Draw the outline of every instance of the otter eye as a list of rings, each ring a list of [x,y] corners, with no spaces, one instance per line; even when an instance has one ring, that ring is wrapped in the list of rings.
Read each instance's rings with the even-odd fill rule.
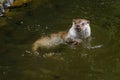
[[[83,26],[86,24],[84,23],[80,24]]]

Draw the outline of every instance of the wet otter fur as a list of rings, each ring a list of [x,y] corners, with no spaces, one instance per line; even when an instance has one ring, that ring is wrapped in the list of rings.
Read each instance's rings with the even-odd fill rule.
[[[68,32],[61,31],[61,32],[56,33],[49,35],[51,36],[42,37],[34,42],[32,45],[32,50],[34,53],[37,52],[38,48],[49,48],[54,47],[61,44],[64,44],[77,45],[83,42],[83,40],[84,40],[90,37],[91,35],[91,31],[89,23],[89,21],[85,19],[73,19],[72,26],[69,30]]]

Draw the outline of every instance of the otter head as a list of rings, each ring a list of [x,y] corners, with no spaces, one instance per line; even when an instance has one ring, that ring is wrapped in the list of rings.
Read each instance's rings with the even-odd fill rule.
[[[85,19],[73,19],[73,26],[76,32],[80,32],[86,30],[88,28],[90,28],[89,23],[89,21]]]

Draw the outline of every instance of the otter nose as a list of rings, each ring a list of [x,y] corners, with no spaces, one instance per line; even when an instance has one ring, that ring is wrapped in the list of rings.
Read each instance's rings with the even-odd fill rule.
[[[79,28],[80,26],[81,25],[76,25],[76,28]]]
[[[80,25],[76,25],[76,28],[75,28],[78,32],[81,31]]]

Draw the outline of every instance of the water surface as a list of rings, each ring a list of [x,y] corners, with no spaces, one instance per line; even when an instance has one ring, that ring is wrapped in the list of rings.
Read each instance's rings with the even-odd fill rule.
[[[119,80],[120,70],[120,37],[119,39],[120,33],[119,31],[120,27],[120,23],[119,25],[120,17],[120,1],[118,0],[73,0],[66,1],[64,0],[34,0],[33,2],[28,5],[25,5],[20,8],[11,9],[8,15],[8,17],[1,17],[0,20],[0,38],[1,36],[0,43],[0,80]],[[99,48],[91,49],[82,48],[81,46],[77,46],[76,48],[72,48],[69,46],[62,46],[62,45],[57,48],[50,50],[47,51],[51,53],[54,52],[58,53],[53,56],[54,57],[35,56],[30,54],[29,51],[31,50],[31,46],[33,42],[42,36],[44,36],[57,32],[67,30],[71,27],[72,21],[75,18],[84,18],[90,20],[92,32],[92,36],[93,38],[91,42],[91,46],[103,45],[103,46]],[[42,50],[42,54],[46,54],[46,50]]]

